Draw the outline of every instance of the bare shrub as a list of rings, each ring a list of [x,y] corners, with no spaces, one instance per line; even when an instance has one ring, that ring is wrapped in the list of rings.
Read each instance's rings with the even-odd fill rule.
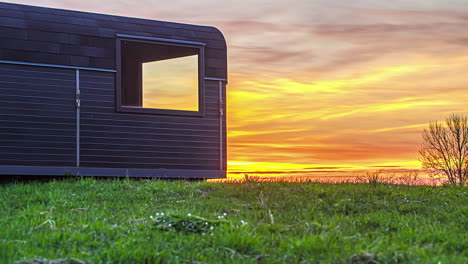
[[[395,182],[396,184],[409,185],[416,185],[423,184],[419,176],[419,173],[416,171],[408,171],[399,176],[395,178]]]
[[[422,136],[423,140],[421,148],[419,152],[422,165],[429,175],[433,177],[440,177],[447,178],[449,183],[457,185],[464,185],[468,177],[468,117],[460,114],[452,114],[446,119],[445,123],[435,121],[430,123],[428,129],[424,129]]]

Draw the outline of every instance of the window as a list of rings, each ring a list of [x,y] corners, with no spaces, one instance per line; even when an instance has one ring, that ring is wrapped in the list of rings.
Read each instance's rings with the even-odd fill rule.
[[[142,37],[134,37],[138,39],[122,38],[118,40],[118,53],[119,57],[118,64],[117,106],[118,111],[163,114],[188,115],[203,115],[203,43],[173,40],[166,40]]]

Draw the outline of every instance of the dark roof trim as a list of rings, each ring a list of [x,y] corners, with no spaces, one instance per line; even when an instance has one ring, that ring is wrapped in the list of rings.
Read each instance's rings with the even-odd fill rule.
[[[193,45],[202,46],[206,46],[206,43],[200,42],[190,41],[173,39],[157,38],[153,37],[139,36],[123,34],[116,34],[117,37],[130,39],[143,40],[155,41],[171,43],[178,44]]]
[[[220,81],[227,82],[227,79],[221,78],[215,78],[209,77],[205,77],[204,80],[215,81]]]
[[[42,67],[59,68],[68,69],[83,70],[94,71],[107,72],[111,72],[115,73],[117,71],[115,70],[98,68],[80,67],[61,65],[50,64],[34,63],[24,62],[12,61],[0,60],[0,64],[9,64],[20,65],[37,66]]]

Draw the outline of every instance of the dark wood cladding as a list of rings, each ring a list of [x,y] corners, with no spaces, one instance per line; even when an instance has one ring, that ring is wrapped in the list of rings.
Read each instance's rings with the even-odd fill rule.
[[[205,108],[206,118],[119,113],[115,111],[115,73],[82,71],[80,73],[81,106],[80,121],[80,158],[82,167],[123,168],[137,168],[148,169],[155,168],[174,169],[219,170],[220,154],[219,141],[221,136],[225,147],[225,135],[220,134],[218,107]],[[57,166],[74,166],[76,158],[76,110],[74,106],[75,82],[75,70],[16,65],[0,64],[0,160],[0,165]],[[217,83],[208,81],[204,89],[211,94],[219,94]],[[218,96],[207,97],[207,105],[218,105]]]
[[[81,111],[81,165],[87,167],[140,168],[147,168],[186,169],[219,170],[219,143],[220,137],[218,108],[205,109],[206,118],[139,114],[126,114],[115,112],[115,89],[114,79],[115,73],[99,73],[87,71],[82,71],[80,75],[80,83],[82,104]],[[219,93],[217,85],[206,84],[205,90],[215,94]],[[217,104],[217,97],[207,98],[207,104]],[[95,93],[103,92],[106,96],[96,97]]]
[[[226,46],[224,38],[220,31],[213,27],[184,24],[99,14],[4,3],[0,3],[0,60],[31,62],[94,68],[116,69],[116,43],[115,38],[116,34],[127,34],[151,37],[193,41],[206,43],[205,52],[205,76],[220,78],[227,78]]]
[[[75,74],[74,70],[20,66],[0,64],[0,165],[28,165],[33,166],[37,165],[58,166],[74,166],[76,159],[76,112],[74,107],[75,79]],[[49,86],[45,86],[44,80],[48,80]]]
[[[107,176],[195,177],[204,178],[225,177],[226,165],[226,117],[219,112],[226,111],[225,101],[227,72],[226,45],[223,37],[217,28],[132,18],[4,3],[0,3],[0,175],[11,173],[46,175],[50,174],[59,175],[70,172],[82,175]],[[205,43],[202,54],[204,69],[200,73],[200,90],[202,114],[193,116],[162,113],[137,113],[118,111],[117,90],[118,76],[116,47],[118,38],[116,34],[123,34],[196,43]],[[77,86],[81,92],[77,96]],[[80,107],[75,103],[80,99]]]

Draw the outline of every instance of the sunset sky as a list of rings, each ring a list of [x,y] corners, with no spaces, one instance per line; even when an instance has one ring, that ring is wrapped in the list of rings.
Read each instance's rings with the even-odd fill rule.
[[[420,168],[417,159],[422,129],[432,120],[441,120],[454,111],[468,113],[468,2],[464,0],[395,0],[391,1],[357,0],[350,1],[332,0],[246,1],[184,0],[161,1],[147,0],[134,1],[112,0],[32,0],[11,2],[153,19],[215,26],[223,32],[228,43],[229,69],[228,102],[228,155],[230,171],[299,171],[313,174],[317,171],[347,171],[359,169],[394,168]]]

